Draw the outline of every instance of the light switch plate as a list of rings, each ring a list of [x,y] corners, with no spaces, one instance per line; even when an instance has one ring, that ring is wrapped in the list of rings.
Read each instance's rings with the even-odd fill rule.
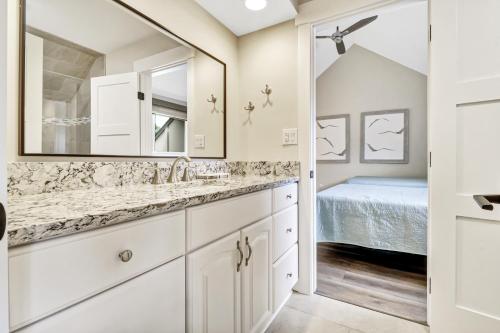
[[[205,148],[205,135],[195,135],[195,138],[194,147],[198,149],[202,149]]]
[[[297,135],[297,128],[291,128],[289,129],[283,129],[282,132],[282,144],[285,145],[297,145],[298,140]]]

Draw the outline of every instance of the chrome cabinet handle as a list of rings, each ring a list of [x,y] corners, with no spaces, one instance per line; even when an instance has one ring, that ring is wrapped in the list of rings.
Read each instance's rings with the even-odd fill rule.
[[[292,199],[292,194],[287,194],[286,197],[288,199]]]
[[[286,231],[286,233],[290,233],[294,230],[291,228],[287,228]]]
[[[132,259],[133,255],[133,252],[130,250],[125,250],[121,252],[120,251],[119,255],[118,255],[122,262],[128,262]]]
[[[292,273],[288,273],[287,276],[287,278],[292,278],[293,276],[293,274]]]
[[[3,205],[3,204],[0,203],[0,242],[3,238],[6,230],[6,226],[7,222],[5,209]]]
[[[252,255],[252,249],[249,243],[249,240],[247,236],[246,239],[246,245],[248,249],[248,256],[245,261],[245,266],[248,266],[249,261]]]
[[[237,264],[237,272],[241,272],[240,271],[244,256],[243,251],[241,249],[240,245],[240,241],[237,241],[237,250],[238,250],[240,255],[240,259],[238,263]]]

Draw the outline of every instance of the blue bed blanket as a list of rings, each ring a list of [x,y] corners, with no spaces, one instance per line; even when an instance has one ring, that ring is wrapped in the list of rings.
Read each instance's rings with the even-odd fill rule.
[[[391,179],[388,183],[387,179],[373,179],[368,181],[341,184],[322,191],[317,194],[317,241],[344,243],[379,249],[404,252],[425,255],[427,247],[427,186],[414,186],[414,181],[408,183],[408,179]]]

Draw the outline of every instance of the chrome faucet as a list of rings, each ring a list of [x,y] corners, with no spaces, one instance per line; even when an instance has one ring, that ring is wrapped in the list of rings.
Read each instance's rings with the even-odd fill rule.
[[[189,162],[191,162],[190,158],[186,156],[180,156],[176,158],[172,164],[169,176],[168,175],[167,182],[170,183],[175,183],[177,180],[177,166],[180,161],[183,160],[188,163],[188,165],[184,171],[184,174],[182,178],[182,181],[188,181],[188,174]]]

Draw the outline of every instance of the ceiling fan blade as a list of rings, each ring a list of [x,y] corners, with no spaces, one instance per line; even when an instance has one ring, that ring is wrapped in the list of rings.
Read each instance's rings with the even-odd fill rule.
[[[336,43],[336,47],[339,55],[344,54],[346,52],[345,45],[343,41],[339,42],[341,43]]]
[[[371,17],[363,19],[352,25],[346,29],[342,31],[342,35],[344,36],[357,30],[367,25],[375,20],[378,16],[376,15]]]
[[[331,36],[316,36],[317,39],[328,39],[326,38],[331,39]]]

